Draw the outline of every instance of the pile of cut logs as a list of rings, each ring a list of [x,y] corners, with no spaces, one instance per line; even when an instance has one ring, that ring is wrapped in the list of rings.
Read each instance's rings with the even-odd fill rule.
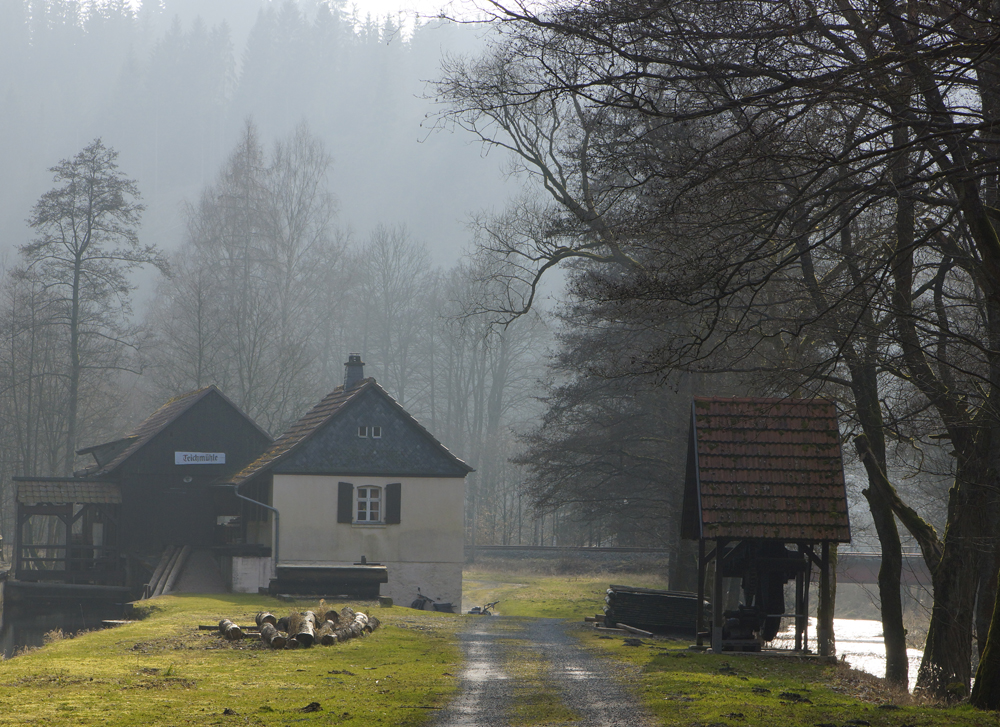
[[[219,622],[218,631],[226,639],[232,641],[243,639],[249,632],[258,631],[261,642],[273,649],[310,647],[317,643],[326,646],[369,634],[380,626],[380,620],[346,606],[339,611],[328,609],[321,618],[313,611],[295,612],[279,619],[266,611],[255,616],[256,627],[241,627],[228,619],[223,619]]]

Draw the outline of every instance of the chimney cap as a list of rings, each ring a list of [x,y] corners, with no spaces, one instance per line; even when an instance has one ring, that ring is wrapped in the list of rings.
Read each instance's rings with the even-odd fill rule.
[[[348,360],[345,364],[344,389],[349,390],[364,380],[364,363],[361,359],[360,353],[349,353]]]

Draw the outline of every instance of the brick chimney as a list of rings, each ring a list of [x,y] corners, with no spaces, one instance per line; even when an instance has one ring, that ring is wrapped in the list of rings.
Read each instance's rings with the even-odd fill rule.
[[[345,364],[344,390],[350,390],[364,379],[364,364],[359,353],[349,353],[348,360]]]

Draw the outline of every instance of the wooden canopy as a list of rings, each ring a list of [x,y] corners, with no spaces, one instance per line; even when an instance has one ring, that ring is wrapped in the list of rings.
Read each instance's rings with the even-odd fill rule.
[[[833,604],[831,584],[831,543],[851,542],[836,406],[822,399],[697,398],[693,402],[681,527],[681,537],[699,541],[699,599],[704,596],[708,563],[715,562],[712,628],[712,650],[746,648],[774,638],[781,617],[794,617],[796,651],[807,648],[809,572],[815,564],[820,574],[818,642],[820,655],[832,655]],[[737,612],[723,612],[723,577],[740,577],[747,604]],[[784,613],[783,584],[795,580],[795,603],[792,613]],[[701,613],[699,609],[699,645],[702,637]],[[707,553],[705,544],[711,541],[715,547]]]

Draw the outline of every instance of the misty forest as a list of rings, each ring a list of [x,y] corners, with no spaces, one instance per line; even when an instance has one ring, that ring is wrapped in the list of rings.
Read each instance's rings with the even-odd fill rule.
[[[480,26],[425,20],[409,27],[326,3],[234,4],[215,25],[179,4],[88,3],[4,1],[0,6],[0,67],[4,72],[2,165],[24,172],[7,181],[2,199],[5,252],[3,272],[3,513],[5,533],[13,527],[12,475],[67,475],[87,463],[75,450],[119,436],[170,397],[213,383],[272,435],[279,434],[342,380],[347,352],[359,351],[375,379],[450,448],[476,468],[467,485],[468,538],[471,543],[636,544],[635,521],[648,525],[642,544],[660,547],[676,540],[674,523],[658,516],[680,496],[662,489],[665,438],[683,444],[686,400],[649,382],[642,397],[633,397],[635,382],[578,381],[569,361],[547,372],[560,321],[549,304],[509,322],[492,314],[492,303],[510,294],[493,261],[474,254],[476,242],[492,235],[486,222],[525,186],[507,156],[452,128],[433,86],[443,57],[462,57],[481,50],[486,31]],[[587,402],[560,426],[562,458],[575,460],[554,489],[547,474],[531,475],[531,461],[552,466],[546,433],[530,462],[524,453],[550,398],[580,397],[562,388],[584,385]],[[664,396],[682,408],[662,414]]]
[[[994,617],[1000,558],[1000,414],[1000,31],[995,3],[749,1],[481,3],[475,19],[423,18],[410,25],[319,0],[218,4],[202,17],[195,2],[0,0],[0,221],[5,253],[0,292],[0,467],[4,536],[10,533],[14,475],[67,475],[82,464],[75,450],[116,437],[171,397],[212,383],[275,436],[342,380],[347,352],[361,352],[368,373],[475,471],[467,480],[466,544],[637,545],[672,550],[678,587],[693,556],[677,533],[692,395],[832,398],[840,413],[855,549],[882,552],[876,600],[884,624],[888,681],[905,686],[908,674],[901,574],[903,552],[920,553],[933,578],[918,690],[995,707],[1000,683],[1000,616]]]

